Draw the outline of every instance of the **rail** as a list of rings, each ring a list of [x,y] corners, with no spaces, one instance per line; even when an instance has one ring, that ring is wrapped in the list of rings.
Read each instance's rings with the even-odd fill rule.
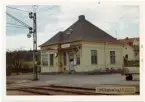
[[[104,93],[106,94],[102,93],[96,93],[96,92],[95,88],[90,88],[74,87],[68,86],[52,85],[47,85],[43,86],[39,86],[31,87],[15,88],[10,88],[6,90],[11,90],[11,91],[13,90],[18,91],[27,92],[37,95],[35,94],[40,95],[120,95],[118,94],[110,94]],[[133,95],[135,95],[139,94],[139,92],[137,92]]]

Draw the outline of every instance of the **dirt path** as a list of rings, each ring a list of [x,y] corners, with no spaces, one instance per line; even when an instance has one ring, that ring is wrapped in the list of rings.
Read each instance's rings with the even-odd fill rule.
[[[7,91],[6,95],[37,95],[35,94],[26,92],[18,91]]]

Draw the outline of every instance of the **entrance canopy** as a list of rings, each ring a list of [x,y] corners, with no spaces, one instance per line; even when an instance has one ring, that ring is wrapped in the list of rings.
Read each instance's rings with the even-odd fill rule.
[[[83,45],[79,44],[76,44],[78,45],[70,45],[68,48],[68,46],[64,48],[59,48],[58,51],[78,51],[81,47]]]

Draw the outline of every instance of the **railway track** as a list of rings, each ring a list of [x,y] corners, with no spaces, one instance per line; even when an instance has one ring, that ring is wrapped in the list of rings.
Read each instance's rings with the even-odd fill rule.
[[[51,85],[45,85],[45,86],[29,87],[18,88],[6,89],[8,90],[12,90],[10,91],[15,90],[16,92],[16,90],[18,91],[27,92],[37,95],[35,94],[40,95],[111,95],[109,94],[105,93],[107,94],[98,93],[94,92],[96,91],[95,88],[89,88],[75,87],[67,86]]]

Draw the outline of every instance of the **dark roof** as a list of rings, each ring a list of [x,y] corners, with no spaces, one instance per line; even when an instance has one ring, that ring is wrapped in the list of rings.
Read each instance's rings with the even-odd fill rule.
[[[83,15],[79,16],[79,17],[78,21],[77,21],[64,31],[63,32],[59,32],[50,39],[41,45],[42,46],[44,46],[52,44],[62,43],[76,41],[84,40],[91,41],[98,41],[113,42],[119,42],[118,40],[105,32],[88,21],[86,20],[84,15]],[[72,34],[67,34],[68,31],[72,32],[70,33]]]

